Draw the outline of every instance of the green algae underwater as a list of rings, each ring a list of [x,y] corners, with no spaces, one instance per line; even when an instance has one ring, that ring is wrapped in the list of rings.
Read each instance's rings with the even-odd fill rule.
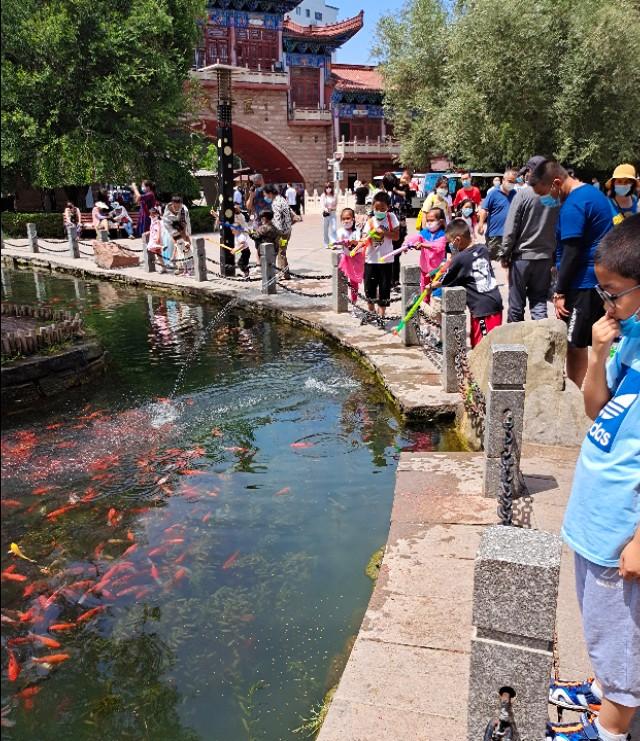
[[[87,326],[109,350],[108,372],[94,383],[37,409],[4,419],[2,438],[2,738],[44,741],[72,735],[74,739],[216,740],[290,739],[336,681],[371,594],[371,581],[363,572],[372,552],[386,540],[399,450],[453,449],[453,434],[435,427],[407,430],[373,377],[355,361],[309,333],[244,313],[228,314],[212,331],[195,357],[191,351],[220,308],[124,287],[28,271],[3,270],[3,299],[21,303],[34,302],[81,311]],[[167,399],[186,358],[192,358],[177,396]],[[33,563],[7,553],[13,541]]]

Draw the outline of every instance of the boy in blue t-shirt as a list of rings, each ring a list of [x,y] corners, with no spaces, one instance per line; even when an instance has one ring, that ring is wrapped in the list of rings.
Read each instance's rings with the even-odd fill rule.
[[[580,741],[590,739],[605,741],[626,741],[634,714],[640,705],[640,263],[638,256],[640,241],[640,215],[635,215],[609,233],[602,241],[595,255],[596,289],[604,302],[606,314],[593,325],[592,349],[584,385],[585,410],[594,422],[587,434],[578,459],[573,485],[562,528],[563,538],[575,552],[577,594],[582,614],[585,638],[596,679],[583,682],[554,682],[550,689],[550,701],[562,707],[585,711],[579,724],[549,724],[547,738],[557,741]],[[614,349],[614,342],[621,335],[622,339]]]

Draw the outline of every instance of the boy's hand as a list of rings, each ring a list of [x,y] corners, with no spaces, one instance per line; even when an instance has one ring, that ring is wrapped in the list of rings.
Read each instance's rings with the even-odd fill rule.
[[[613,341],[620,333],[619,323],[613,318],[608,315],[604,315],[592,326],[592,352],[595,360],[602,361],[606,361]]]
[[[560,294],[554,294],[553,301],[555,309],[556,317],[559,319],[563,319],[568,316],[569,316],[570,312],[566,309],[565,305],[566,299],[564,295]]]
[[[629,542],[622,551],[620,558],[620,563],[619,572],[622,577],[627,580],[640,579],[640,540],[636,537]]]

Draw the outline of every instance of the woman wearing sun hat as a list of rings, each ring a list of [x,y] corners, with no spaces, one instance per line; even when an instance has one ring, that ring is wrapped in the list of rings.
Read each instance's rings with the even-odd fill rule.
[[[638,178],[634,166],[630,164],[621,164],[615,168],[611,178],[606,182],[605,186],[612,210],[613,220],[614,224],[619,224],[627,217],[640,212],[639,205],[639,201],[637,193],[639,185]]]

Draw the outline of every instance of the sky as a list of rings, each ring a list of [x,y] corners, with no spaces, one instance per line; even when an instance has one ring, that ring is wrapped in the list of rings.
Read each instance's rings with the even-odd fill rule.
[[[327,0],[327,4],[339,7],[338,19],[342,20],[357,15],[361,9],[364,9],[364,28],[338,50],[337,55],[337,62],[352,64],[371,64],[375,62],[370,55],[370,50],[374,40],[378,20],[381,15],[392,14],[400,9],[404,3],[404,0]]]

